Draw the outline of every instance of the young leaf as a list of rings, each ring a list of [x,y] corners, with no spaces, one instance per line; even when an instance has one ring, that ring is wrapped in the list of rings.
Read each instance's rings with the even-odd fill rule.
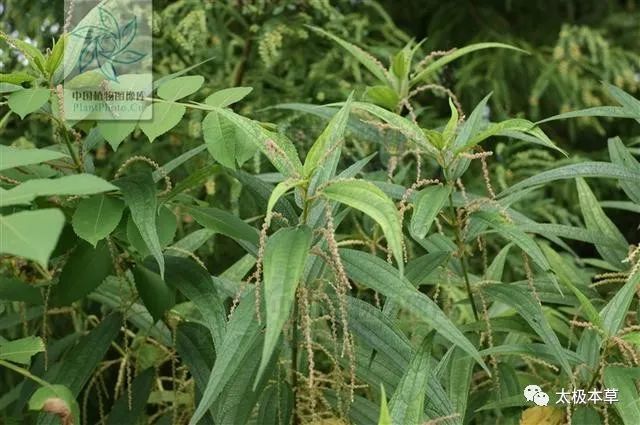
[[[73,228],[77,235],[91,244],[95,247],[97,242],[105,238],[114,231],[121,219],[124,208],[124,203],[120,200],[116,198],[103,195],[96,195],[80,201],[73,215],[72,222]]]
[[[0,359],[9,361],[25,365],[30,365],[31,357],[36,354],[45,350],[44,342],[40,337],[31,336],[6,342],[0,343]]]
[[[468,353],[486,370],[486,366],[475,347],[431,299],[419,291],[405,278],[399,276],[397,270],[383,260],[370,254],[354,250],[342,249],[340,253],[348,276],[355,281],[378,292],[407,310],[418,319],[436,329],[442,336]]]
[[[154,103],[146,108],[152,108],[152,120],[140,121],[139,124],[140,128],[149,139],[151,143],[159,136],[167,132],[176,126],[180,122],[186,111],[186,106],[169,103]]]
[[[266,308],[266,331],[262,357],[254,388],[264,372],[266,366],[270,360],[285,323],[289,318],[293,306],[296,301],[295,296],[297,287],[302,275],[308,253],[310,249],[312,237],[311,229],[305,226],[296,228],[282,228],[268,238],[264,252],[264,296]]]
[[[160,98],[170,101],[175,101],[191,95],[201,88],[204,82],[204,77],[197,75],[192,76],[186,76],[174,78],[163,83],[157,88],[157,93]]]
[[[491,96],[491,92],[481,100],[476,106],[462,126],[451,148],[456,152],[464,149],[468,146],[472,146],[473,138],[484,127],[483,118],[488,101]]]
[[[380,384],[381,390],[380,414],[379,416],[378,425],[393,425],[392,420],[387,403],[387,399],[385,391],[383,384]]]
[[[160,269],[160,275],[164,277],[164,259],[156,225],[157,209],[157,204],[155,184],[150,173],[139,173],[130,175],[120,179],[115,182],[121,190],[126,204],[130,210],[132,219],[136,226],[145,244],[156,260]]]
[[[25,89],[14,92],[8,98],[8,105],[12,111],[19,115],[22,120],[29,114],[38,110],[49,100],[51,92],[48,88],[39,88],[35,87],[33,88]]]
[[[65,222],[64,214],[59,209],[41,209],[33,211],[24,211],[4,216],[0,215],[0,253],[13,255],[35,261],[46,268],[49,258],[57,243]]]
[[[387,242],[395,258],[401,275],[404,271],[403,248],[402,231],[398,212],[392,201],[377,187],[368,181],[360,180],[338,180],[331,183],[324,188],[322,192],[328,199],[342,203],[363,212],[375,220],[380,226],[387,240]]]
[[[208,105],[223,108],[227,107],[234,103],[238,102],[247,96],[254,89],[251,87],[233,87],[231,88],[223,89],[215,92],[207,97],[204,102]]]
[[[275,206],[282,196],[291,189],[300,185],[304,183],[304,181],[292,179],[288,179],[279,183],[273,190],[270,196],[268,201],[267,208],[265,216],[268,223],[270,223],[272,212]]]
[[[580,206],[585,222],[587,229],[602,237],[617,242],[615,247],[602,245],[596,241],[595,244],[597,250],[604,259],[616,268],[620,268],[622,261],[626,258],[627,254],[628,243],[622,234],[615,225],[604,213],[597,200],[584,179],[577,178],[577,187]]]
[[[410,227],[412,234],[421,239],[425,238],[430,229],[433,222],[447,201],[451,190],[451,186],[432,186],[421,190],[415,197],[414,206]]]
[[[328,154],[339,147],[343,140],[345,130],[349,116],[353,94],[352,92],[349,97],[337,114],[333,116],[329,123],[322,133],[314,143],[308,153],[303,166],[303,174],[305,178],[309,178],[316,169],[322,166],[322,162],[327,159]]]

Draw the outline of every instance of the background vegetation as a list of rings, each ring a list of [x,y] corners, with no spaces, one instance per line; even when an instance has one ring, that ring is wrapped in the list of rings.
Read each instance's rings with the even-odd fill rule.
[[[205,0],[154,1],[154,108],[166,119],[143,123],[65,122],[57,88],[65,18],[62,2],[0,0],[0,423],[175,424],[310,423],[403,424],[640,424],[638,315],[640,178],[638,142],[640,67],[640,6],[634,1],[513,1]],[[619,389],[619,403],[554,406],[559,389]],[[521,396],[528,384],[540,385],[552,397],[549,407],[536,407]]]

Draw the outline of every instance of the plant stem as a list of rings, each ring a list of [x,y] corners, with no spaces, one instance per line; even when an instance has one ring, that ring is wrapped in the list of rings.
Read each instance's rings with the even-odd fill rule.
[[[297,378],[298,370],[298,337],[297,333],[298,319],[298,303],[299,299],[297,291],[296,292],[293,310],[293,322],[292,327],[293,331],[292,340],[292,364],[291,368],[292,374],[292,382],[293,402],[292,406],[293,416],[293,425],[298,425],[300,422],[297,411],[297,406],[298,376]]]
[[[42,386],[50,388],[51,384],[36,376],[31,373],[27,370],[4,360],[0,360],[0,366],[3,366],[16,372],[32,380]]]
[[[83,167],[74,149],[68,135],[67,130],[63,127],[61,127],[61,131],[63,134],[63,138],[67,147],[68,150],[75,164],[78,169],[78,172],[81,172]]]
[[[454,232],[457,246],[458,246],[459,257],[467,292],[475,320],[478,321],[479,317],[468,275],[464,250],[465,246],[461,236],[460,227],[460,223],[458,220],[453,201],[452,194],[449,194],[449,207],[453,216],[452,219],[454,223]]]

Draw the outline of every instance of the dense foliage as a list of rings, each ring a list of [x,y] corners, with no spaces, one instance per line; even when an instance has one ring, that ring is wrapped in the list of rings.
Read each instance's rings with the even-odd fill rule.
[[[65,120],[60,71],[65,44],[73,42],[65,31],[61,7],[53,2],[0,0],[0,420],[9,424],[562,424],[640,424],[640,304],[637,296],[640,283],[640,164],[637,158],[640,64],[638,13],[635,2],[451,2],[287,0],[155,1],[153,19],[155,83],[148,97],[155,116],[151,121]],[[560,390],[618,390],[616,403],[555,404]],[[537,406],[522,395],[527,385],[538,385],[550,395],[549,406]]]

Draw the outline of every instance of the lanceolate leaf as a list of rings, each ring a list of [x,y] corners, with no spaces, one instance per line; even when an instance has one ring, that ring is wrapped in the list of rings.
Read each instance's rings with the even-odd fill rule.
[[[404,424],[418,424],[423,422],[424,408],[424,403],[426,394],[429,372],[430,355],[432,342],[431,337],[427,337],[423,342],[414,355],[398,386],[394,392],[389,407],[393,423]]]
[[[476,106],[462,126],[453,144],[452,148],[458,152],[468,146],[473,146],[473,142],[472,138],[483,128],[483,117],[485,113],[486,106],[491,94],[489,94],[482,99]]]
[[[378,425],[393,425],[387,402],[387,399],[384,387],[381,383],[381,394],[380,409],[380,413],[378,423]]]
[[[572,370],[557,336],[552,329],[540,305],[533,295],[524,289],[513,285],[502,284],[487,286],[484,290],[488,295],[501,302],[508,305],[516,310],[521,317],[525,319],[530,326],[553,351],[556,359],[567,376],[572,377]]]
[[[391,77],[387,71],[381,63],[371,55],[360,48],[336,36],[317,27],[309,27],[313,30],[331,39],[350,53],[381,82],[391,85],[393,82]]]
[[[305,160],[303,168],[304,176],[308,178],[319,167],[321,167],[323,162],[327,160],[328,155],[335,150],[340,150],[349,115],[353,94],[353,92],[338,113],[334,115],[327,126],[312,146]]]
[[[91,292],[102,283],[104,279],[112,273],[113,266],[113,262],[106,242],[101,242],[95,248],[85,242],[80,242],[66,262],[61,272],[58,284],[53,287],[51,297],[51,303],[54,305],[67,305],[81,298]]]
[[[68,156],[60,152],[47,149],[21,149],[9,146],[0,145],[0,171],[8,169],[50,161],[62,158],[68,158]]]
[[[564,179],[572,179],[578,177],[591,177],[610,178],[638,183],[640,180],[640,171],[635,171],[613,164],[606,162],[582,162],[584,163],[572,164],[539,173],[520,182],[508,188],[499,195],[501,197],[522,190],[526,188]]]
[[[164,318],[164,314],[175,304],[175,288],[168,285],[158,274],[139,263],[133,270],[133,274],[137,290],[145,306],[153,318],[154,322],[160,319]]]
[[[636,383],[640,376],[640,368],[625,368],[617,366],[607,366],[604,370],[604,381],[606,388],[617,390],[617,396],[618,402],[612,404],[622,419],[624,425],[631,425],[640,423],[640,406],[638,402],[639,396]]]
[[[311,243],[312,232],[310,228],[304,227],[280,229],[268,239],[265,246],[263,263],[264,273],[264,296],[266,308],[266,331],[262,357],[256,381],[260,379],[267,364],[270,360],[284,325],[288,319],[295,302],[296,289],[301,278]]]
[[[20,205],[27,204],[39,196],[64,195],[88,195],[110,191],[118,189],[108,182],[98,177],[91,174],[75,174],[53,179],[35,179],[29,180],[3,193],[0,199],[0,207],[14,205]]]
[[[611,336],[615,335],[622,326],[626,317],[632,301],[640,283],[640,273],[636,272],[630,277],[625,285],[620,289],[603,309],[600,313],[604,330]]]
[[[434,61],[416,75],[411,78],[412,85],[424,80],[440,69],[448,63],[462,56],[475,51],[490,48],[500,48],[509,49],[524,53],[528,53],[527,52],[516,47],[501,43],[491,42],[487,42],[483,43],[472,44],[456,50]]]
[[[4,216],[0,215],[0,253],[14,255],[36,261],[46,268],[50,256],[56,245],[65,222],[64,214],[59,209],[41,209],[34,211],[26,211]]]
[[[255,316],[255,302],[254,291],[249,291],[241,300],[229,321],[221,349],[217,353],[217,358],[210,375],[206,388],[198,405],[189,423],[191,425],[196,425],[209,409],[219,398],[224,388],[243,364],[245,357],[249,355],[259,335],[259,326]]]
[[[402,231],[398,212],[393,203],[382,191],[370,182],[362,180],[339,180],[331,183],[324,188],[322,192],[327,198],[347,205],[363,212],[372,218],[380,225],[398,265],[400,274],[403,274],[404,268]]]
[[[445,338],[468,353],[484,368],[487,368],[476,348],[449,319],[432,300],[418,290],[405,278],[398,275],[397,270],[383,260],[370,254],[358,251],[344,249],[340,251],[348,276],[355,281],[372,289],[392,300],[420,320],[431,326]]]
[[[226,211],[215,208],[189,207],[187,210],[199,224],[206,228],[229,237],[233,239],[244,247],[250,252],[257,255],[257,247],[259,239],[257,230],[236,216]]]
[[[633,156],[622,142],[619,137],[616,137],[608,140],[608,147],[610,158],[613,163],[640,173],[640,163]],[[640,182],[634,182],[621,180],[620,185],[625,192],[636,204],[640,204]]]
[[[192,301],[201,314],[212,336],[215,348],[219,351],[226,331],[226,312],[219,295],[208,272],[189,258],[169,257],[166,257],[167,270],[165,280],[172,286],[182,293],[191,301]]]
[[[451,191],[451,186],[431,186],[420,191],[416,196],[414,204],[414,208],[410,226],[412,233],[419,238],[424,238],[429,231],[433,222],[445,204]]]
[[[31,336],[2,343],[0,343],[0,359],[22,364],[27,365],[31,362],[31,357],[40,352],[44,351],[45,349],[43,340],[40,337]]]
[[[164,259],[156,225],[157,209],[157,204],[155,184],[150,173],[139,173],[127,176],[115,182],[121,189],[125,201],[131,213],[131,217],[137,227],[140,234],[147,247],[158,263],[160,270],[160,275],[164,277]]]
[[[577,184],[580,206],[585,222],[587,229],[606,239],[617,242],[615,246],[602,245],[595,241],[595,245],[602,258],[609,262],[613,267],[620,268],[622,264],[621,263],[627,255],[628,244],[622,234],[615,225],[604,213],[602,209],[599,205],[597,199],[583,179],[577,179]]]

